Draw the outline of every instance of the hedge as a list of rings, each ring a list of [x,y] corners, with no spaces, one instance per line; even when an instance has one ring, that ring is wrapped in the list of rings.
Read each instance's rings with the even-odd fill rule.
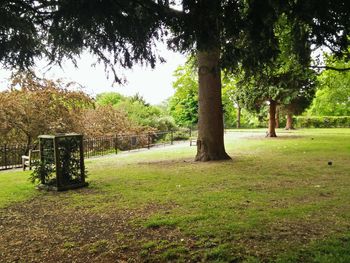
[[[350,126],[350,116],[310,116],[308,117],[304,116],[298,116],[294,118],[294,126],[300,128],[349,128]]]

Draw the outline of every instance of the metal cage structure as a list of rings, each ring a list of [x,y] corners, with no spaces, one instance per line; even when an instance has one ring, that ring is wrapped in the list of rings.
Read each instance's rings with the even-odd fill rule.
[[[51,190],[61,191],[83,187],[89,185],[85,181],[86,174],[85,169],[84,160],[83,139],[83,135],[77,134],[59,134],[55,135],[41,135],[38,137],[39,141],[40,159],[41,162],[51,166],[54,170],[53,177],[49,179],[41,178],[41,183],[40,188]]]

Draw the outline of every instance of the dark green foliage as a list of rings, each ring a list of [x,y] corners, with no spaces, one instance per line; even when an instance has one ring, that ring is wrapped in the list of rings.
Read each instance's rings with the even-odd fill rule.
[[[167,36],[169,46],[177,50],[188,51],[220,49],[223,68],[235,69],[239,62],[247,72],[255,69],[278,55],[278,43],[273,27],[281,13],[285,13],[292,23],[291,32],[292,46],[301,61],[309,61],[309,48],[313,43],[317,46],[325,45],[338,54],[344,51],[348,43],[350,5],[348,0],[274,1],[251,0],[247,1],[219,0],[205,1],[183,0],[181,12],[173,8],[173,1],[159,0],[130,1],[126,0],[85,0],[77,1],[55,0],[45,0],[31,1],[27,0],[11,1],[2,0],[0,7],[0,60],[5,66],[22,68],[32,66],[35,58],[47,57],[50,61],[59,63],[65,58],[73,60],[86,50],[95,56],[108,67],[117,64],[129,68],[135,63],[148,63],[153,67],[158,57],[155,50],[155,41]],[[308,33],[299,30],[301,24],[308,28]],[[116,77],[117,82],[122,78]]]
[[[175,131],[171,132],[173,133],[168,133],[165,138],[164,141],[172,141],[170,140],[177,141],[185,140],[189,139],[189,130],[179,130]]]
[[[31,172],[29,180],[34,184],[35,183],[40,183],[53,184],[55,180],[54,175],[55,171],[55,167],[54,166],[51,162],[37,160],[33,162],[33,164],[34,168],[32,174]]]
[[[275,101],[279,104],[284,106],[291,114],[301,113],[311,102],[315,93],[315,80],[316,76],[314,71],[309,69],[310,61],[295,51],[293,44],[292,34],[296,26],[286,15],[282,15],[279,19],[274,28],[274,33],[278,41],[279,55],[273,60],[273,64],[267,63],[255,71],[254,76],[245,72],[240,75],[239,87],[238,92],[239,96],[249,110],[259,112],[265,101]],[[307,28],[303,25],[299,25],[299,31],[307,35]],[[311,51],[308,48],[309,56]]]
[[[80,160],[79,151],[80,141],[78,140],[63,137],[58,139],[59,149],[59,159],[61,171],[62,179],[62,184],[66,185],[69,184],[76,183],[81,181]]]
[[[154,67],[157,57],[154,47],[155,45],[154,41],[160,38],[161,34],[161,22],[152,1],[136,1],[120,0],[116,1],[110,0],[84,0],[82,1],[59,1],[54,6],[58,8],[57,12],[54,12],[50,18],[51,25],[47,29],[49,33],[49,40],[52,47],[50,58],[53,61],[60,61],[64,58],[74,59],[78,55],[84,50],[88,50],[113,71],[116,81],[120,82],[122,79],[118,77],[113,69],[113,65],[118,64],[126,68],[131,68],[134,63],[146,63]]]
[[[0,36],[0,60],[4,65],[14,68],[26,68],[34,65],[34,59],[44,57],[55,63],[60,63],[63,59],[67,58],[73,61],[85,50],[96,56],[98,61],[103,63],[113,71],[116,81],[120,82],[122,79],[116,75],[112,65],[118,64],[124,67],[131,68],[134,63],[146,63],[154,67],[157,57],[154,47],[154,41],[162,36],[161,25],[157,11],[161,7],[150,1],[131,1],[123,0],[113,1],[109,0],[57,1],[32,1],[22,0],[13,2],[1,1],[0,15],[1,19]]]
[[[328,47],[332,52],[338,55],[342,55],[344,51],[347,52],[347,47],[349,44],[348,36],[350,27],[349,12],[350,14],[350,2],[346,0],[312,0],[306,1],[299,0],[295,1],[289,1],[286,12],[291,19],[295,24],[299,23],[307,25],[308,29],[308,35],[301,38],[302,34],[296,27],[292,32],[292,37],[297,40],[301,39],[303,41],[294,41],[293,44],[296,51],[301,55],[303,55],[307,49],[304,45],[306,41],[309,45],[313,44],[317,47],[324,46]]]
[[[306,117],[304,116],[297,116],[299,117],[295,117],[295,119],[296,127],[305,128],[349,128],[350,126],[350,116],[310,116]]]
[[[33,66],[34,62],[34,59],[39,58],[45,53],[45,48],[42,42],[43,33],[41,33],[37,30],[37,26],[41,23],[41,19],[42,15],[33,10],[31,5],[33,1],[10,1],[0,0],[0,62],[4,67],[24,69]]]

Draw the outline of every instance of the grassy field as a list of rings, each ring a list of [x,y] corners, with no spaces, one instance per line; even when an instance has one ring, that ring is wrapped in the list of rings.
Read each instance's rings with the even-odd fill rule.
[[[89,188],[61,193],[37,192],[28,180],[29,172],[11,171],[0,172],[0,256],[4,262],[19,261],[55,262],[59,261],[92,262],[140,261],[157,262],[171,261],[238,262],[350,262],[350,129],[312,129],[287,132],[279,131],[278,138],[264,138],[263,131],[226,132],[226,148],[233,161],[201,163],[193,162],[196,147],[178,146],[87,160]]]

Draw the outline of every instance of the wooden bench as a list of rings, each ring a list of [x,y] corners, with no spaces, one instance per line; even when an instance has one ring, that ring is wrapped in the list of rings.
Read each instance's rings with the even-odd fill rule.
[[[29,170],[33,169],[32,168],[32,165],[33,157],[36,157],[33,155],[37,155],[39,152],[39,150],[29,150],[28,156],[26,155],[22,155],[22,167],[24,172],[27,166],[28,168],[29,166]]]
[[[190,146],[196,146],[197,144],[197,138],[192,138],[188,139],[190,140]]]

